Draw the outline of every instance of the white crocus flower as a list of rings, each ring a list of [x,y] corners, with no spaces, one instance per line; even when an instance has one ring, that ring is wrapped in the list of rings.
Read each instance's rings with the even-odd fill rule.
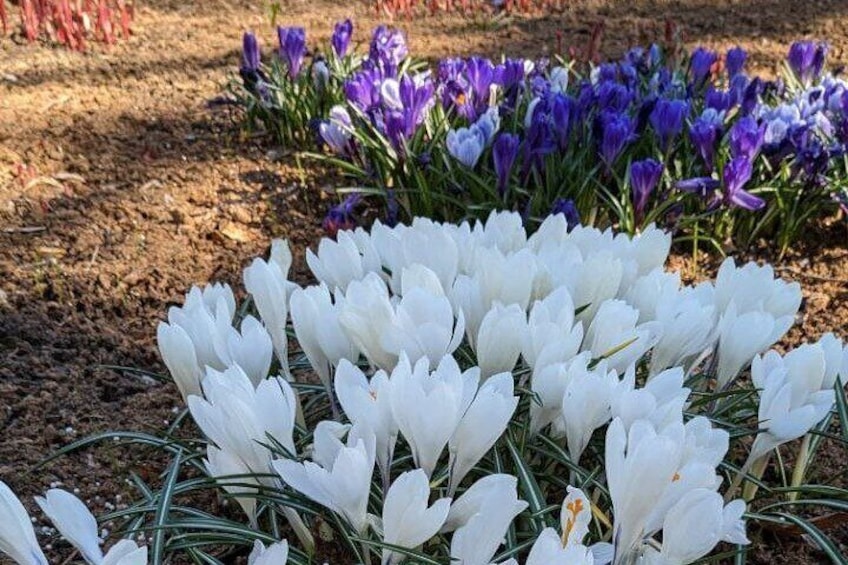
[[[582,347],[584,351],[591,351],[593,357],[607,359],[610,368],[622,373],[645,354],[649,349],[655,345],[661,335],[662,327],[656,322],[649,322],[638,324],[639,312],[621,300],[607,300],[600,305],[586,333]]]
[[[751,374],[754,385],[760,390],[760,402],[758,414],[761,429],[752,447],[749,461],[757,460],[782,444],[803,436],[827,415],[835,401],[835,390],[826,387],[827,365],[824,350],[819,344],[801,346],[782,357],[777,352],[771,351],[764,356],[754,358]]]
[[[631,367],[626,373],[620,384],[616,389],[611,402],[612,416],[620,419],[625,428],[629,430],[632,424],[639,420],[647,420],[659,429],[669,424],[682,422],[682,411],[691,390],[683,386],[684,382],[684,374],[681,368],[670,369],[660,373],[650,380],[641,388],[635,388],[635,370]]]
[[[624,272],[623,262],[608,251],[600,251],[587,257],[580,264],[567,268],[564,283],[570,291],[575,306],[580,310],[577,319],[588,325],[595,319],[602,305],[616,296],[619,290]]]
[[[338,303],[333,303],[328,287],[323,282],[321,285],[298,289],[292,293],[290,301],[292,323],[298,342],[322,383],[328,391],[332,391],[332,367],[338,367],[342,360],[356,361],[360,353],[344,331],[339,320],[340,307]]]
[[[483,318],[481,322],[477,336],[474,341],[476,355],[482,378],[485,379],[496,373],[510,372],[514,369],[521,352],[521,345],[527,332],[527,322],[525,310],[515,303],[505,307],[497,301]]]
[[[255,540],[253,549],[248,557],[248,565],[284,565],[287,563],[289,550],[288,543],[286,540],[269,545],[267,549],[259,540]]]
[[[291,254],[287,241],[275,240],[272,244],[271,256],[267,262],[257,258],[244,271],[244,283],[247,290],[251,295],[265,327],[270,335],[276,355],[282,367],[285,376],[289,375],[288,364],[286,328],[288,315],[288,298],[293,286],[287,279],[291,263]]]
[[[527,242],[527,236],[521,215],[515,212],[492,210],[485,221],[476,223],[471,233],[477,244],[489,248],[496,248],[504,254],[513,253],[525,247]]]
[[[462,417],[473,400],[479,379],[479,369],[475,368],[462,372],[452,356],[444,356],[433,373],[428,372],[429,361],[421,358],[412,368],[405,356],[401,354],[401,359],[392,375],[390,388],[392,413],[400,431],[410,446],[416,466],[424,470],[428,477],[432,475],[441,453],[456,430]]]
[[[613,537],[615,549],[614,565],[626,563],[632,553],[638,549],[645,532],[646,523],[652,509],[672,480],[681,460],[685,430],[682,423],[672,424],[658,431],[649,421],[639,420],[630,425],[629,433],[620,419],[616,417],[607,429],[605,452],[606,471],[615,520]]]
[[[532,369],[571,360],[577,353],[583,338],[583,327],[581,323],[575,323],[575,308],[569,292],[565,287],[560,287],[543,299],[535,302],[531,308],[522,346],[522,356],[527,364]]]
[[[471,485],[461,496],[453,501],[447,518],[441,530],[441,534],[454,531],[468,522],[475,514],[479,513],[484,500],[490,496],[499,496],[503,498],[510,498],[510,493],[516,492],[518,479],[512,475],[496,473],[484,476]]]
[[[220,357],[228,367],[236,365],[242,368],[255,387],[268,376],[272,361],[273,353],[273,346],[271,337],[260,321],[252,316],[247,316],[242,320],[240,332],[229,326],[225,344],[215,345]]]
[[[319,244],[317,255],[307,248],[306,255],[307,264],[312,272],[319,281],[325,283],[332,292],[339,288],[344,292],[352,281],[361,280],[370,272],[379,272],[381,267],[378,253],[372,245],[365,245],[361,248],[356,244],[371,241],[360,237],[358,242],[353,234],[346,230],[340,230],[337,235],[336,241],[326,238],[322,238]]]
[[[741,518],[745,510],[745,503],[741,500],[734,500],[725,506],[721,496],[711,489],[697,488],[686,493],[669,511],[663,523],[663,538],[661,552],[662,562],[670,564],[685,564],[697,561],[711,552],[720,541],[746,545],[750,543],[745,534],[745,524]]]
[[[519,398],[514,395],[514,387],[512,373],[504,372],[493,376],[483,383],[458,425],[449,442],[450,459],[449,466],[450,477],[448,492],[452,496],[462,480],[477,462],[488,452],[505,430],[517,406]]]
[[[361,280],[352,281],[348,286],[345,295],[337,294],[340,304],[339,322],[351,341],[375,367],[391,371],[397,362],[398,357],[385,341],[384,336],[391,330],[395,314],[385,282],[376,273],[369,273]]]
[[[290,459],[274,460],[273,467],[286,484],[321,505],[344,517],[357,533],[363,534],[367,526],[367,505],[375,459],[376,439],[373,432],[355,423],[348,432],[347,443],[343,445],[338,437],[338,423],[325,421],[318,424],[314,434],[313,460],[300,463]]]
[[[123,540],[114,545],[104,557],[101,548],[96,519],[82,502],[72,494],[60,489],[51,489],[45,493],[45,497],[36,497],[35,500],[44,513],[48,516],[62,536],[79,550],[85,561],[91,565],[143,565],[147,563],[147,548],[138,546],[130,540]]]
[[[586,374],[588,365],[591,360],[591,352],[584,352],[566,363],[557,363],[540,367],[533,371],[531,378],[531,389],[538,400],[532,401],[530,405],[530,431],[533,436],[550,423],[554,423],[555,432],[562,432],[564,428],[562,408],[564,396],[569,383],[575,378]]]
[[[199,393],[203,372],[207,366],[222,370],[230,364],[220,356],[219,351],[226,346],[235,310],[235,298],[229,285],[207,285],[203,290],[194,286],[187,295],[183,307],[171,307],[168,312],[168,323],[161,322],[157,329],[157,341],[160,352],[167,367],[184,398]]]
[[[594,430],[606,424],[611,418],[611,404],[620,381],[616,372],[607,370],[607,363],[602,360],[594,369],[579,372],[568,381],[562,400],[562,414],[569,453],[573,461],[577,463],[588,444]]]
[[[459,565],[489,565],[499,546],[503,543],[505,534],[513,519],[527,507],[528,503],[518,499],[515,487],[505,489],[506,483],[499,481],[490,483],[490,485],[478,500],[479,504],[477,511],[470,515],[467,520],[454,531],[451,542],[450,552],[451,560]]]
[[[662,334],[651,355],[650,374],[653,375],[669,367],[682,366],[687,370],[692,369],[688,365],[706,351],[712,348],[717,338],[716,326],[718,322],[711,284],[703,284],[692,288],[687,288],[681,291],[663,295],[658,302],[656,309],[656,320],[662,325]]]
[[[658,319],[657,307],[664,300],[669,301],[678,294],[680,287],[680,278],[679,273],[666,272],[663,268],[657,268],[645,275],[636,279],[632,285],[628,288],[623,297],[626,302],[638,310],[640,323]]]
[[[388,486],[389,472],[398,433],[398,427],[392,413],[390,388],[392,382],[384,371],[377,371],[369,381],[363,372],[347,360],[342,360],[336,372],[335,381],[335,390],[344,411],[353,424],[363,423],[374,432],[376,437],[376,460],[382,474],[384,486]],[[395,371],[403,371],[406,367],[398,367]]]
[[[0,480],[0,516],[4,517],[0,521],[0,553],[4,553],[20,565],[47,565],[47,560],[38,544],[30,517],[18,498],[4,482]]]
[[[418,265],[411,269],[404,269],[403,283],[404,289],[403,296],[397,304],[391,325],[385,328],[381,339],[388,351],[396,355],[403,351],[413,363],[424,356],[431,361],[431,368],[444,356],[452,353],[459,347],[464,335],[464,320],[461,311],[455,323],[452,305],[441,289],[438,279],[434,273],[425,267]],[[412,286],[413,282],[429,282],[429,287]]]
[[[526,310],[530,303],[536,270],[536,257],[526,248],[511,254],[504,254],[497,249],[480,247],[474,259],[473,276],[459,275],[452,287],[451,298],[455,311],[463,311],[466,323],[466,333],[472,348],[476,348],[476,341],[483,318],[496,301],[506,306],[517,304],[522,310]]]
[[[740,314],[756,310],[768,312],[776,319],[786,317],[793,318],[801,304],[801,297],[800,285],[796,282],[790,283],[778,278],[774,278],[774,269],[769,265],[759,266],[751,261],[742,267],[736,267],[733,258],[729,257],[721,264],[715,281],[716,297],[716,304],[721,311],[727,310],[734,301]]]
[[[719,337],[717,350],[718,360],[717,369],[718,391],[726,388],[751,361],[758,354],[762,353],[777,341],[790,327],[792,319],[788,317],[783,318],[781,322],[774,318],[772,314],[762,311],[749,311],[740,314],[736,306],[736,302],[732,301],[721,317],[718,326]],[[784,325],[778,326],[779,322]]]
[[[417,469],[402,474],[395,480],[389,489],[384,501],[382,518],[383,528],[383,541],[388,544],[412,549],[424,543],[437,534],[447,518],[451,502],[451,498],[441,498],[428,507],[430,488],[428,478],[422,470]],[[401,562],[406,557],[402,554],[384,548],[382,558],[383,565],[394,565]]]
[[[221,373],[210,369],[203,383],[205,397],[191,396],[188,400],[189,409],[195,421],[207,437],[219,448],[236,457],[253,473],[268,473],[272,453],[265,445],[270,444],[269,436],[294,455],[295,451],[293,436],[296,408],[296,396],[290,385],[280,377],[266,379],[256,389],[240,368],[235,367]]]
[[[569,68],[561,66],[556,66],[550,70],[550,76],[551,92],[565,94],[567,90],[569,81]]]
[[[525,565],[546,565],[552,563],[565,563],[577,565],[591,565],[595,564],[595,559],[588,547],[581,544],[588,531],[592,516],[590,501],[582,491],[572,486],[567,486],[567,495],[563,503],[560,516],[561,534],[557,534],[555,529],[549,527],[542,531],[531,549]]]

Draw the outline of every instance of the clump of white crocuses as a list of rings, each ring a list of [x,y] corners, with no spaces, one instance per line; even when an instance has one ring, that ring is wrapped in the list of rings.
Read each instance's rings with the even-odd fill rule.
[[[325,239],[306,258],[317,284],[301,288],[287,280],[292,258],[285,241],[274,241],[269,260],[256,259],[244,273],[254,309],[238,309],[231,288],[219,284],[190,290],[183,308],[172,308],[158,330],[160,352],[206,441],[206,459],[196,465],[236,506],[221,518],[229,534],[214,543],[255,547],[250,562],[280,551],[278,562],[315,562],[315,536],[331,537],[346,553],[345,563],[494,563],[647,564],[684,565],[720,552],[725,555],[747,551],[746,515],[757,502],[750,485],[762,484],[770,454],[779,446],[827,426],[836,414],[834,405],[848,371],[848,351],[833,334],[783,355],[768,350],[786,334],[802,301],[799,285],[776,279],[770,267],[724,261],[716,281],[689,286],[664,269],[671,236],[651,226],[634,238],[580,226],[570,229],[563,215],[551,215],[529,237],[518,214],[494,212],[484,223],[442,224],[421,218],[408,225],[339,232],[336,240]],[[807,465],[819,442],[804,441],[790,487],[802,486]],[[293,547],[261,545],[287,535]],[[26,559],[26,550],[7,545],[0,548]],[[759,508],[748,520],[769,515]],[[180,483],[188,494],[200,486]],[[190,540],[190,525],[178,534]]]

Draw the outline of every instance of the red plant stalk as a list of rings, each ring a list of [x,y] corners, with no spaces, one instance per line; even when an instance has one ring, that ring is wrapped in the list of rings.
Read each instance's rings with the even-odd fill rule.
[[[2,31],[4,35],[7,31],[7,13],[5,7],[5,0],[0,0],[0,23],[2,26]]]

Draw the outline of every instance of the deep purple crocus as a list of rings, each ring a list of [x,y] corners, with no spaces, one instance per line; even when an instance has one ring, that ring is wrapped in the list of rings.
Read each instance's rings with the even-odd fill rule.
[[[738,46],[729,49],[726,55],[726,64],[725,64],[728,77],[731,79],[741,73],[747,61],[747,54],[746,50]]]
[[[393,189],[386,189],[386,215],[383,222],[387,227],[394,227],[398,224],[399,208],[399,204],[397,198],[396,191]]]
[[[383,25],[374,29],[369,52],[369,59],[373,64],[378,66],[383,72],[385,76],[396,76],[400,63],[408,56],[408,50],[405,38],[402,32],[396,29],[391,29]]]
[[[728,111],[733,105],[731,93],[728,91],[719,90],[710,85],[705,93],[704,102],[705,107],[720,112]]]
[[[760,125],[753,117],[745,116],[736,121],[730,129],[729,142],[731,154],[733,158],[745,157],[751,162],[753,162],[761,149],[765,138],[766,124]]]
[[[304,28],[296,27],[287,28],[278,26],[277,30],[280,46],[279,57],[286,62],[288,70],[288,75],[290,79],[294,80],[300,72],[306,52],[306,45],[305,32]]]
[[[760,101],[760,96],[763,92],[765,84],[759,77],[756,77],[749,81],[744,89],[740,103],[742,114],[747,115],[751,113],[756,108]],[[740,77],[744,75],[737,75]]]
[[[568,230],[572,229],[580,224],[580,217],[574,201],[571,199],[557,198],[553,204],[550,214],[552,215],[563,214],[566,220]]]
[[[710,75],[712,67],[718,59],[717,52],[699,47],[692,52],[690,60],[690,72],[692,76],[693,83],[698,87],[702,86],[707,80]]]
[[[345,96],[350,103],[361,111],[366,113],[380,104],[381,98],[380,85],[382,81],[382,75],[378,69],[374,68],[364,68],[353,75],[345,82],[344,86]]]
[[[633,201],[637,217],[641,217],[647,204],[649,197],[656,187],[661,177],[664,168],[663,164],[651,158],[631,163],[630,170],[630,183]]]
[[[635,98],[635,93],[625,85],[610,81],[604,81],[598,85],[596,93],[597,106],[599,111],[610,110],[608,111],[622,112],[628,109],[631,103]]]
[[[662,98],[657,101],[656,105],[650,115],[649,119],[652,126],[659,139],[661,150],[666,151],[676,136],[680,134],[689,111],[689,107],[688,103],[682,100],[670,100]]]
[[[259,71],[261,58],[259,44],[255,34],[246,31],[243,36],[243,48],[241,70],[244,72],[255,72]]]
[[[497,177],[497,191],[502,198],[506,193],[511,172],[513,166],[517,156],[520,143],[519,135],[508,133],[501,133],[494,142],[492,152],[495,170]]]
[[[790,47],[787,59],[789,65],[798,80],[805,84],[809,84],[813,79],[817,78],[822,72],[828,48],[825,43],[817,43],[807,40],[794,42]]]
[[[605,112],[600,116],[601,134],[602,135],[599,151],[602,158],[610,168],[626,146],[634,139],[634,121],[628,115],[621,113],[609,112]]]
[[[352,230],[357,226],[357,222],[354,213],[356,206],[361,202],[361,195],[358,193],[351,193],[339,204],[330,208],[322,223],[322,226],[328,236],[334,238],[339,230]]]
[[[564,151],[567,149],[576,111],[576,102],[572,97],[561,94],[554,94],[548,104],[550,115],[551,127],[560,151]]]
[[[708,172],[712,172],[714,168],[714,164],[717,142],[721,135],[721,131],[723,122],[723,114],[711,109],[707,109],[695,121],[692,125],[689,131],[690,139],[698,154],[701,158]]]
[[[724,194],[723,199],[725,205],[738,207],[752,211],[760,209],[765,206],[765,202],[761,199],[745,191],[744,187],[750,179],[752,175],[753,169],[751,161],[746,156],[740,156],[733,159],[726,164],[722,173]]]
[[[337,57],[342,58],[346,56],[348,51],[353,31],[353,25],[351,19],[347,19],[336,23],[334,27],[334,31],[331,38],[331,45]]]

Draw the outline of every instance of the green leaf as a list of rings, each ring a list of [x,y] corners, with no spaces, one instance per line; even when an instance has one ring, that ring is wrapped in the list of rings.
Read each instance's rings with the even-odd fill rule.
[[[510,437],[505,437],[505,441],[515,466],[519,482],[523,494],[529,504],[529,508],[531,513],[530,521],[535,532],[539,534],[546,526],[554,524],[547,524],[542,513],[547,506],[542,492],[531,470]]]
[[[176,454],[160,494],[159,502],[154,519],[154,523],[158,528],[167,523],[169,517],[170,507],[174,490],[181,466],[182,452],[180,449]],[[152,565],[162,565],[165,548],[165,529],[157,529],[154,533],[150,547],[152,554],[151,561]]]

